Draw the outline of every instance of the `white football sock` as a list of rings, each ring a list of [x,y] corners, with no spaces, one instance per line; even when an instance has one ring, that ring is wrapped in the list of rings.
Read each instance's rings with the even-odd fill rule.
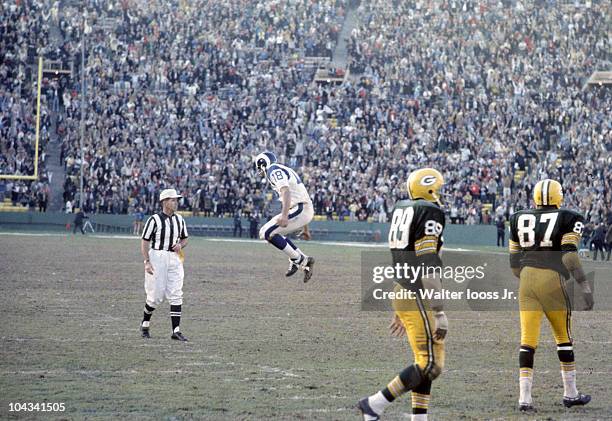
[[[576,370],[572,370],[566,371],[562,370],[561,373],[563,381],[564,389],[564,397],[571,398],[576,398],[579,394],[576,387]]]
[[[520,389],[519,404],[532,404],[532,398],[531,394],[532,390],[533,374],[533,370],[529,369],[521,368],[520,385]]]
[[[292,247],[291,247],[288,243],[282,251],[292,260],[299,259],[301,255]]]
[[[178,326],[174,328],[173,333],[180,332],[180,326]]]
[[[295,259],[291,259],[292,262],[298,265],[302,265],[306,263],[307,259],[307,256],[302,253],[301,252],[299,257]],[[299,250],[298,251],[299,253]]]
[[[391,402],[388,401],[381,391],[380,391],[373,395],[368,398],[368,402],[373,411],[380,415],[384,410]]]
[[[148,328],[150,325],[150,321],[143,321],[142,323],[142,327],[144,328]]]
[[[427,414],[412,414],[411,421],[427,421]]]

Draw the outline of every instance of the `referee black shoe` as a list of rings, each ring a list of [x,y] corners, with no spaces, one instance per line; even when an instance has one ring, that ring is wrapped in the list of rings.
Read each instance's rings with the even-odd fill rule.
[[[313,273],[313,269],[315,261],[316,260],[312,257],[308,257],[306,262],[303,267],[304,273],[304,277],[303,281],[304,283],[308,282],[311,278]]]
[[[172,340],[182,341],[183,342],[187,342],[188,340],[187,338],[183,336],[184,335],[180,332],[174,332],[171,337]]]
[[[140,329],[142,338],[150,339],[151,338],[150,334],[149,329],[148,327],[142,327],[141,325]]]
[[[531,404],[530,404],[523,403],[519,404],[519,410],[520,412],[529,413],[537,413],[537,409]]]

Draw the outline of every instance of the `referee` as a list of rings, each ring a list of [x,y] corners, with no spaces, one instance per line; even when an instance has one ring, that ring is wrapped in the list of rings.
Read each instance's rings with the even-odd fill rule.
[[[144,259],[146,301],[144,309],[144,315],[140,330],[143,338],[150,338],[149,328],[152,314],[156,307],[163,302],[164,298],[169,302],[172,327],[171,339],[181,341],[187,341],[180,330],[180,322],[182,306],[184,272],[183,267],[183,248],[187,245],[188,235],[185,222],[181,215],[176,213],[178,205],[177,199],[181,197],[174,189],[166,189],[161,192],[160,199],[163,211],[148,218],[141,239],[141,252]]]

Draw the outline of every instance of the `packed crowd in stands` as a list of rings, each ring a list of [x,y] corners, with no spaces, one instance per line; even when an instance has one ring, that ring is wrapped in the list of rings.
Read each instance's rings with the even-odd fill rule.
[[[356,3],[344,0],[260,1],[87,1],[83,9],[61,1],[57,7],[58,25],[64,39],[62,54],[79,55],[83,15],[85,9],[88,94],[86,111],[85,168],[85,211],[90,212],[151,212],[157,208],[156,195],[163,187],[177,187],[185,196],[181,207],[206,215],[269,212],[271,191],[252,169],[252,157],[263,150],[274,150],[280,161],[296,168],[311,193],[317,214],[345,219],[386,221],[394,201],[405,194],[404,183],[410,170],[426,165],[436,167],[446,176],[446,207],[452,223],[489,223],[529,204],[531,189],[541,177],[561,179],[566,191],[566,205],[582,210],[593,223],[608,217],[612,200],[612,142],[610,130],[610,93],[605,89],[582,89],[586,78],[610,59],[606,20],[611,8],[604,1],[583,9],[551,2],[396,2],[377,0],[362,3],[357,10],[358,24],[348,38],[350,78],[341,86],[311,84],[315,69],[304,58],[308,56],[329,56],[335,47],[346,11]],[[58,132],[63,140],[62,159],[66,166],[65,200],[78,201],[80,89],[77,79],[62,92]]]
[[[0,174],[14,176],[34,176],[36,109],[37,88],[36,83],[36,66],[32,67],[38,56],[47,54],[49,47],[49,23],[50,13],[48,5],[38,1],[2,1],[0,9]],[[9,198],[12,205],[20,205],[45,211],[50,197],[49,178],[45,166],[46,157],[45,146],[49,139],[50,117],[44,97],[41,104],[39,157],[38,164],[39,179],[34,181],[23,180],[18,178],[8,179],[0,179],[0,203]]]
[[[351,57],[350,68],[353,72],[362,72],[370,78],[373,88],[371,94],[378,98],[369,111],[374,130],[391,126],[391,149],[400,149],[404,167],[426,164],[440,168],[447,178],[451,218],[473,223],[483,222],[528,206],[532,188],[538,180],[549,177],[560,180],[566,189],[566,206],[579,209],[595,222],[607,218],[612,200],[612,138],[610,114],[612,105],[609,89],[583,90],[585,80],[594,70],[607,70],[611,57],[607,18],[612,10],[608,2],[595,2],[589,7],[574,8],[572,3],[555,1],[503,2],[452,1],[446,2],[408,1],[398,2],[377,0],[363,3],[359,10],[360,25],[352,31],[349,49]],[[486,201],[493,202],[493,214],[485,214],[482,204]]]
[[[186,194],[189,209],[197,199],[204,213],[224,214],[242,206],[262,207],[264,186],[255,182],[249,155],[261,148],[272,147],[272,142],[283,143],[285,134],[298,128],[291,120],[297,109],[296,101],[307,96],[315,68],[307,68],[297,59],[304,56],[328,56],[334,48],[343,20],[345,2],[341,0],[288,2],[242,1],[229,2],[201,1],[106,2],[102,9],[97,2],[88,2],[86,33],[89,41],[87,75],[92,95],[88,98],[86,122],[87,129],[85,167],[87,181],[85,210],[99,212],[126,212],[140,207],[149,213],[157,204],[155,199],[162,185],[173,185]],[[58,129],[64,140],[62,153],[67,168],[66,200],[77,200],[77,175],[80,169],[79,122],[80,106],[66,91],[61,119]],[[60,27],[66,41],[65,48],[77,54],[79,50],[81,9],[66,5],[60,9]],[[104,25],[113,24],[111,32]],[[75,83],[73,94],[80,88]]]

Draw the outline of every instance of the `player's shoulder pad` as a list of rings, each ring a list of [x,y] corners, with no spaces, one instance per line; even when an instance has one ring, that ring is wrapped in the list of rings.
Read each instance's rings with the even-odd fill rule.
[[[407,199],[403,199],[405,200],[400,200],[395,203],[394,208],[395,209],[400,208],[404,208],[410,206],[412,203],[412,201]]]
[[[286,171],[285,169],[281,167],[278,163],[272,163],[266,170],[266,174],[269,176],[273,171],[278,170]]]
[[[422,199],[418,199],[414,200],[410,199],[404,199],[396,202],[395,206],[396,208],[411,207],[416,208],[420,207],[440,209],[437,205],[426,200]]]
[[[579,220],[583,221],[585,219],[583,215],[579,212],[574,210],[564,208],[560,208],[559,211],[562,214],[568,219]]]
[[[527,214],[531,214],[533,210],[531,209],[524,209],[516,211],[510,216],[509,221],[513,221],[517,219],[520,215]]]
[[[271,172],[278,168],[276,163],[274,163],[272,164],[266,168],[266,174],[269,176]]]
[[[274,163],[268,167],[266,171],[268,178],[272,172],[278,170],[282,171],[289,181],[291,177],[291,175],[287,168],[288,168],[281,164],[275,163]]]
[[[423,199],[418,199],[414,200],[404,200],[397,203],[403,203],[403,207],[411,206],[414,210],[416,215],[420,215],[426,218],[433,218],[440,222],[445,222],[445,215],[444,211],[441,207],[436,204]]]
[[[559,209],[560,219],[562,224],[564,228],[569,229],[574,229],[575,225],[576,224],[581,222],[584,226],[585,220],[584,216],[580,213],[576,211],[568,209],[561,208]]]
[[[426,212],[436,214],[438,213],[444,215],[444,211],[441,207],[436,204],[426,200],[422,199],[418,199],[411,202],[413,202],[413,207],[420,209]]]

